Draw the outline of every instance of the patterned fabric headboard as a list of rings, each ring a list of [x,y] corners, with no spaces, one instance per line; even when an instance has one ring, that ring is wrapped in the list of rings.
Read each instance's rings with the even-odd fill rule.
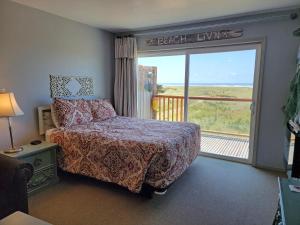
[[[51,98],[60,97],[79,97],[90,96],[94,96],[94,89],[93,78],[89,77],[75,76],[66,76],[50,75],[50,86]]]

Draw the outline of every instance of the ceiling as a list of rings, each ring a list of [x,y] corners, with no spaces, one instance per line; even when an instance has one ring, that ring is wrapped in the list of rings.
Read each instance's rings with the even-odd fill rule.
[[[13,1],[57,15],[96,27],[108,30],[114,32],[120,32],[138,30],[175,24],[179,24],[204,20],[214,18],[260,11],[299,6],[299,0],[150,0],[62,0],[11,0]]]

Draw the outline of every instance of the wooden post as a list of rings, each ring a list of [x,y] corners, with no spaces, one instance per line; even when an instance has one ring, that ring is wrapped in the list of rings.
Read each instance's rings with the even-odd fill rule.
[[[176,98],[176,121],[178,121],[178,98]]]
[[[175,108],[175,99],[173,96],[172,101],[172,121],[174,121],[175,111],[174,112]]]
[[[163,97],[163,120],[165,120],[165,97]]]
[[[184,112],[183,108],[184,104],[183,106],[183,98],[181,98],[181,121],[183,121],[183,110]]]
[[[161,98],[159,97],[158,99],[159,103],[159,107],[158,112],[159,116],[159,120],[161,120]]]
[[[170,99],[168,96],[167,100],[168,104],[167,111],[167,118],[169,122],[170,107]]]

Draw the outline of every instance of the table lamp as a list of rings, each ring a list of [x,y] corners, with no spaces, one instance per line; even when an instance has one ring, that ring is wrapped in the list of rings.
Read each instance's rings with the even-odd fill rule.
[[[14,146],[14,142],[12,132],[11,122],[10,117],[19,116],[24,114],[23,112],[18,105],[15,98],[13,93],[11,92],[6,92],[2,90],[1,92],[0,90],[0,118],[5,117],[6,117],[8,121],[9,129],[11,144],[11,148],[4,151],[6,153],[14,153],[24,150],[21,148],[17,148]]]

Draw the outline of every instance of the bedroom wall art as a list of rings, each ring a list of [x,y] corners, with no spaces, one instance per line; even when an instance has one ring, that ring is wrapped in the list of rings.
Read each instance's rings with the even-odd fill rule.
[[[68,76],[54,75],[50,75],[50,88],[51,96],[52,98],[59,97],[64,97],[93,96],[94,94],[94,87],[93,80],[91,77],[85,76],[87,77],[79,76]]]

